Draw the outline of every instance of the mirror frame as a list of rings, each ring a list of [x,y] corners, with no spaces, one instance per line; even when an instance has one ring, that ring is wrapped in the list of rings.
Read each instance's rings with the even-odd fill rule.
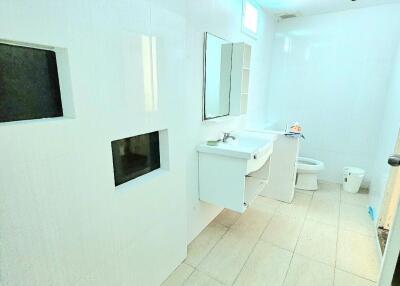
[[[229,42],[229,41],[223,38],[209,32],[205,32],[204,34],[203,55],[203,90],[202,111],[202,121],[212,120],[213,119],[230,116],[230,112],[231,106],[230,107],[231,101],[230,95],[231,93],[231,83],[230,81],[229,93],[229,100],[228,113],[226,114],[213,117],[206,117],[206,77],[207,59],[207,55],[206,57],[207,51],[207,41],[208,35],[211,35],[233,45],[233,42]],[[230,80],[231,80],[231,74],[230,76]]]

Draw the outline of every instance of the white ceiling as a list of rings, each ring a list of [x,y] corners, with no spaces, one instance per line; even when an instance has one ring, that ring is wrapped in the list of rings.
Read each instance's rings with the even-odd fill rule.
[[[400,3],[400,0],[359,0],[355,1],[347,0],[258,0],[258,2],[262,7],[271,12],[275,14],[290,13],[301,13],[301,15],[310,15],[317,14],[340,11],[349,9],[360,8],[369,6],[393,3]]]

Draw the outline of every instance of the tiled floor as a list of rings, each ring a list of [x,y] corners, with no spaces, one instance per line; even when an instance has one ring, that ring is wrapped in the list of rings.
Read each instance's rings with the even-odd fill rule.
[[[374,286],[377,278],[379,263],[373,225],[367,213],[368,195],[363,193],[351,194],[343,192],[338,184],[322,183],[318,192],[297,191],[293,204],[287,204],[264,198],[260,196],[242,216],[226,209],[189,245],[187,258],[163,284],[163,286],[198,285],[211,286],[215,285],[278,286],[329,286]]]

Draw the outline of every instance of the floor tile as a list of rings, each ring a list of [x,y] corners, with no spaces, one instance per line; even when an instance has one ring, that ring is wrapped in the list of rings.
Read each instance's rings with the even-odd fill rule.
[[[376,242],[374,237],[363,235],[357,232],[340,230],[339,233],[336,267],[341,270],[352,273],[370,280],[376,281],[380,265],[378,255],[376,248]]]
[[[338,224],[339,218],[339,211],[340,207],[339,203],[340,202],[317,199],[313,198],[313,200],[312,200],[307,214],[307,218],[310,218],[317,221],[335,226],[339,225]]]
[[[191,275],[194,270],[194,268],[184,263],[182,263],[164,282],[161,286],[178,286],[182,285],[187,278]]]
[[[337,183],[330,182],[324,181],[319,180],[318,182],[318,186],[320,191],[334,191],[339,192],[341,189],[341,184]]]
[[[277,210],[276,212],[279,214],[288,216],[301,219],[301,218],[305,218],[310,202],[311,202],[312,196],[307,195],[300,193],[296,193],[293,202],[290,204],[285,203],[280,206]]]
[[[332,286],[334,279],[334,268],[322,263],[295,254],[292,260],[287,276],[285,280],[284,286]]]
[[[241,214],[228,209],[224,209],[214,220],[214,222],[221,224],[227,227],[231,227],[239,218]]]
[[[365,192],[354,193],[350,193],[345,191],[341,191],[341,201],[345,203],[350,204],[356,205],[364,207],[368,207],[369,203],[369,194]]]
[[[316,190],[313,196],[313,199],[319,200],[331,202],[330,201],[340,202],[340,184],[328,183],[324,182],[326,183],[319,183],[319,187],[317,191]]]
[[[305,223],[295,250],[295,253],[333,266],[335,265],[336,254],[337,232],[337,227],[318,222],[313,220],[307,219]]]
[[[264,210],[259,210],[258,208],[250,207],[238,220],[234,225],[232,225],[230,229],[236,231],[246,233],[248,236],[252,235],[258,238],[260,237],[266,226],[267,226],[274,214],[275,213]]]
[[[201,272],[196,270],[185,282],[183,285],[188,286],[223,286],[223,284],[210,277],[204,273]]]
[[[335,277],[334,286],[376,286],[376,283],[369,280],[367,280],[349,273],[336,269],[335,272]]]
[[[298,239],[305,219],[300,219],[286,216],[277,214],[275,214],[268,225],[263,234],[261,238],[264,241],[269,242],[280,247],[287,249],[293,252],[295,248]]]
[[[363,207],[349,204],[345,203],[341,203],[340,210],[340,217],[339,219],[340,229],[354,231],[358,232],[362,234],[371,236],[375,236],[374,230],[374,226],[369,216],[367,207]]]
[[[234,281],[250,254],[258,239],[254,234],[249,234],[245,232],[241,231],[229,230],[227,234],[223,237],[199,265],[198,269],[219,281],[231,285]]]
[[[259,286],[257,285],[271,286],[282,285],[283,282],[291,261],[292,253],[262,241],[260,241],[257,245],[243,268],[234,284],[236,286],[242,285],[243,286]]]
[[[258,196],[251,205],[250,208],[253,208],[270,213],[274,213],[278,208],[279,206],[283,204],[283,203],[276,200],[271,199],[266,197],[260,196]]]
[[[295,192],[298,193],[304,194],[307,195],[313,196],[313,195],[315,191],[310,191],[298,189],[295,189]]]
[[[188,248],[188,254],[185,262],[195,267],[198,265],[211,250],[226,232],[228,229],[227,227],[218,223],[217,224],[215,221],[209,224],[189,245]]]

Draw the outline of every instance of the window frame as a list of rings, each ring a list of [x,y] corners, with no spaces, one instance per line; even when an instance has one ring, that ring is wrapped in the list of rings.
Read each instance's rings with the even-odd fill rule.
[[[258,37],[259,30],[260,16],[260,7],[258,3],[254,0],[243,0],[242,3],[242,32],[255,39],[259,38]],[[257,23],[256,28],[257,26],[257,31],[255,32],[247,27],[245,26],[246,10],[246,4],[248,3],[256,9],[257,13]]]
[[[160,169],[162,168],[162,159],[160,143],[160,131],[158,130],[156,131],[148,132],[114,140],[111,141],[112,158],[113,166],[114,180],[114,184],[116,188],[120,186],[128,183]],[[146,157],[146,163],[141,165],[136,165],[140,168],[136,170],[132,170],[128,173],[123,173],[128,170],[123,169],[123,156],[120,155],[117,149],[127,144],[130,144],[136,140],[140,141],[144,137],[148,137],[150,146],[148,152],[144,157]],[[156,155],[155,161],[147,159],[153,155]],[[132,164],[128,166],[132,168],[134,164],[134,160],[131,160]],[[150,141],[155,138],[157,139],[154,143]],[[135,156],[135,153],[130,154]],[[153,146],[156,149],[152,149]]]

